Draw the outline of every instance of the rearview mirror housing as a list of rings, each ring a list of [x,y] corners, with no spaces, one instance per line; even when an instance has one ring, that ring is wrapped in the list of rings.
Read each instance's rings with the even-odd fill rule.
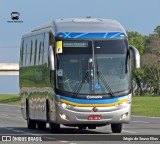
[[[54,54],[53,47],[51,46],[49,46],[49,64],[50,70],[55,70],[54,61]]]
[[[136,69],[140,68],[140,55],[138,50],[136,49],[138,48],[133,47],[135,46],[129,45],[129,47],[132,51],[134,56],[134,65]]]

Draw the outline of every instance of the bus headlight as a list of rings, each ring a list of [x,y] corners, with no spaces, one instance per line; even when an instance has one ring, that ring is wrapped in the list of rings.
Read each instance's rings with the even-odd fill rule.
[[[67,104],[65,103],[63,103],[61,104],[62,108],[66,108],[67,106]]]
[[[126,107],[128,104],[128,102],[122,102],[124,103],[120,104],[122,107]]]
[[[121,108],[125,108],[124,107],[128,106],[129,102],[128,100],[128,102],[124,102],[120,104],[114,106]]]
[[[59,102],[59,106],[63,108],[64,109],[71,108],[71,105],[67,105],[69,104]]]

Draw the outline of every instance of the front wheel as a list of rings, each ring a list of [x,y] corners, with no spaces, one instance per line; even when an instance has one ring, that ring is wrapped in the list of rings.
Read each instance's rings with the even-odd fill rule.
[[[37,126],[39,130],[43,130],[46,129],[46,122],[44,122],[38,121],[37,124]]]
[[[53,133],[58,133],[60,130],[60,124],[56,124],[51,122],[49,122],[49,130]]]
[[[111,124],[111,129],[113,133],[121,133],[122,129],[122,124]]]

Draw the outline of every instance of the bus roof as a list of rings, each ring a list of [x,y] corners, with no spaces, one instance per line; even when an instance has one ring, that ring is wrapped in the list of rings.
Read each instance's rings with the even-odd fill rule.
[[[54,34],[57,35],[58,33],[65,32],[95,32],[93,33],[100,32],[121,32],[125,34],[126,34],[125,30],[124,29],[120,23],[114,20],[109,19],[93,18],[70,18],[66,19],[58,19],[43,25],[31,31],[31,33],[34,32],[44,30],[48,28],[50,28],[52,29]]]

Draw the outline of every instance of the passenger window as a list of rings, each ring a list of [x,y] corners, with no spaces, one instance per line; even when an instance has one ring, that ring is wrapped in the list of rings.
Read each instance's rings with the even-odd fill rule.
[[[27,55],[26,62],[26,66],[30,66],[30,57],[31,43],[31,37],[28,37],[27,42],[27,46],[26,57]]]
[[[41,59],[42,60],[41,56],[42,58],[41,47],[41,43],[40,41],[39,48],[39,57],[38,62],[39,60],[39,65],[43,64],[42,63]]]
[[[32,39],[31,38],[31,42],[30,51],[30,65],[32,65],[32,55],[33,47],[32,49],[33,45]]]
[[[31,54],[31,61],[30,65],[33,66],[34,66],[34,59],[35,45],[35,36],[33,36],[31,37],[31,41],[32,45],[31,43],[32,48],[31,51],[32,49]]]
[[[44,53],[43,58],[44,64],[48,65],[48,57],[49,43],[49,33],[45,33],[44,42],[44,51],[43,55]]]
[[[24,38],[24,46],[23,59],[23,66],[26,66],[27,54],[27,38]]]
[[[23,67],[23,61],[24,49],[24,39],[22,39],[21,43],[20,56],[20,66]]]
[[[37,47],[37,38],[35,41],[35,45],[34,58],[34,67],[36,64],[36,59]]]

